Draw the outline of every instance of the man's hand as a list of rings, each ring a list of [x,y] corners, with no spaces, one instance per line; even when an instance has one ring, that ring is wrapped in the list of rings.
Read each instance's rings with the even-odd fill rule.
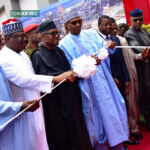
[[[145,58],[149,56],[149,49],[147,48],[143,48],[142,51],[142,57]]]
[[[118,79],[116,78],[114,78],[114,82],[115,82],[118,88],[122,86]]]
[[[73,70],[68,72],[70,72],[70,74],[67,78],[70,82],[74,82],[76,78],[76,74]]]
[[[35,104],[26,111],[30,111],[33,112],[39,108],[39,99],[31,101],[24,101],[21,107],[20,111],[24,110],[26,108],[30,105],[34,103]]]
[[[96,65],[100,65],[101,64],[101,60],[95,55],[91,55],[91,57],[95,59],[97,63]]]
[[[130,82],[126,82],[125,85],[125,94],[128,94],[129,93],[131,89],[131,85]]]
[[[115,42],[110,40],[110,41],[107,42],[108,48],[112,50],[115,48],[116,44]]]
[[[72,82],[74,82],[75,78],[75,73],[71,70],[72,71],[68,71],[61,74],[57,76],[53,77],[52,83],[53,82],[54,82],[58,83],[64,80],[65,78],[67,82],[67,80],[68,80]]]

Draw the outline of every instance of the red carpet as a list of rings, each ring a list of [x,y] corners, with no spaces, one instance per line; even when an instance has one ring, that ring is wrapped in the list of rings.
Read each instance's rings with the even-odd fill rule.
[[[150,131],[147,131],[144,127],[143,129],[142,127],[141,132],[143,136],[143,140],[140,141],[140,144],[136,145],[134,145],[128,146],[128,149],[131,150],[150,150]]]

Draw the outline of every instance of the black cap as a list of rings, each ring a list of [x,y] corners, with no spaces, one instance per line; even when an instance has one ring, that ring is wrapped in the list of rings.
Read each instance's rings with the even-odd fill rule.
[[[37,28],[40,33],[42,33],[49,30],[57,28],[54,22],[52,21],[47,20],[47,21],[42,22],[38,27],[39,28]]]

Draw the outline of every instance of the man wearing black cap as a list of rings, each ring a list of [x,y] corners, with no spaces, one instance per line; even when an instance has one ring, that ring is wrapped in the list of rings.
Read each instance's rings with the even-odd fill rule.
[[[86,127],[84,121],[82,113],[80,91],[78,87],[76,82],[74,83],[66,82],[61,85],[51,94],[46,96],[43,100],[43,104],[45,120],[47,138],[50,150],[91,150],[92,148]],[[42,44],[39,49],[33,53],[31,57],[34,69],[37,74],[48,75],[56,76],[71,69],[70,65],[63,51],[56,46],[59,44],[59,34],[57,29],[53,21],[45,21],[39,25],[38,30],[41,35]],[[73,82],[75,78],[71,78],[72,82]]]
[[[144,116],[147,122],[147,124],[146,125],[149,130],[150,128],[150,99],[149,101],[150,95],[150,57],[149,55],[146,59],[142,60],[136,60],[135,63],[137,71],[139,87],[139,107],[140,111]],[[141,28],[141,27],[143,23],[143,15],[142,10],[138,9],[135,9],[130,12],[131,20],[132,27],[125,33],[125,37],[130,45],[133,46],[150,46],[150,39],[149,35],[147,31]],[[143,51],[148,49],[146,48],[140,49],[138,48],[134,48],[133,51],[137,54],[141,53]],[[136,138],[137,136],[137,139],[139,135],[138,134],[134,134]]]

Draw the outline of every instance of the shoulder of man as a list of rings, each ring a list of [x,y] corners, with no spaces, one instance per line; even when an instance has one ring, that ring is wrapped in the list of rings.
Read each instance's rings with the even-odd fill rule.
[[[56,45],[55,50],[62,52],[64,51],[59,47],[57,46]]]
[[[130,36],[136,36],[137,32],[132,28],[129,28],[124,35],[125,39],[126,38]]]
[[[63,41],[67,40],[70,36],[70,33],[68,33],[68,34],[64,36],[65,37],[61,39],[60,42]]]
[[[117,35],[117,37],[120,39],[118,40],[126,39],[124,37]]]
[[[26,48],[25,47],[24,51],[30,58],[31,53],[32,54],[34,50],[31,48]]]
[[[70,34],[71,33],[67,34],[64,38],[59,41],[59,45],[57,46],[62,49],[64,49],[61,47],[65,47],[66,48],[71,46],[71,40],[72,42]]]
[[[127,42],[126,38],[121,36],[117,35],[118,39],[119,37],[120,43],[125,42]]]
[[[146,29],[142,28],[142,30],[150,39],[150,33],[148,33],[148,31]]]
[[[148,33],[146,29],[142,28],[142,31],[146,33]]]
[[[95,36],[93,35],[98,36],[99,36],[99,35],[96,30],[92,29],[85,29],[87,30],[82,30],[82,32],[81,33],[86,35],[89,36]]]
[[[40,48],[38,49],[33,51],[33,53],[31,55],[31,59],[32,61],[33,57],[40,56],[40,52],[41,54],[40,50],[41,52]]]
[[[110,35],[111,40],[116,40],[118,38],[116,36],[112,35]]]
[[[119,44],[120,46],[120,41],[118,37],[113,35],[110,35],[111,40],[115,42],[116,42],[117,46]]]

